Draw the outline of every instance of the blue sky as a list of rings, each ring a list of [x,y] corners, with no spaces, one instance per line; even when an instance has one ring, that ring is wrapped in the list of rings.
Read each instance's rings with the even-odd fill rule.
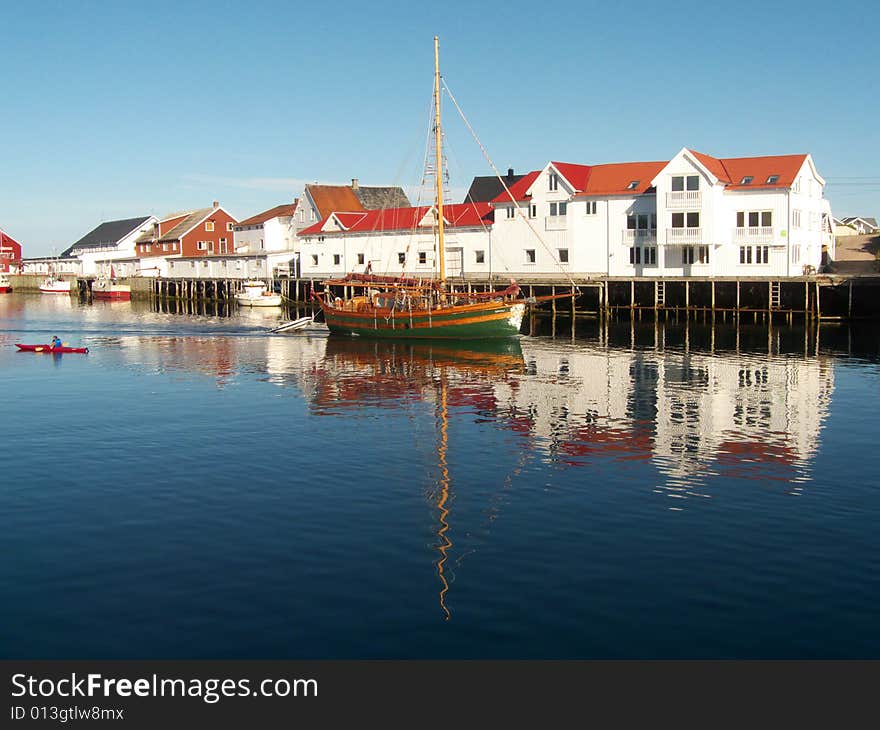
[[[433,68],[432,36],[440,35],[442,73],[499,169],[535,170],[551,159],[581,163],[668,159],[684,146],[721,157],[810,152],[827,183],[834,215],[880,215],[880,154],[876,81],[880,65],[874,44],[880,12],[873,4],[844,1],[828,7],[796,2],[565,4],[446,2],[432,9],[420,3],[375,1],[370,3],[213,2],[0,2],[3,38],[0,180],[0,227],[24,244],[26,257],[56,254],[104,220],[206,206],[216,199],[240,219],[299,196],[304,182],[399,184],[412,193],[422,174]],[[466,188],[472,176],[491,172],[449,103],[444,111],[453,193]]]

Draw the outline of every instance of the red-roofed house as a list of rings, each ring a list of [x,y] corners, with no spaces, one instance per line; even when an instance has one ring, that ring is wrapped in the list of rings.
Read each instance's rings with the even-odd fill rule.
[[[225,256],[233,253],[233,227],[237,221],[215,200],[211,207],[171,214],[163,218],[149,230],[135,240],[135,253],[140,259],[140,274],[148,276],[183,275],[170,271],[169,259],[204,259],[215,254]]]
[[[834,254],[830,205],[823,195],[824,183],[809,154],[739,158],[716,158],[684,148],[670,162],[640,162],[591,165],[551,162],[542,169],[524,176],[493,201],[496,211],[492,242],[514,275],[546,274],[566,271],[576,275],[605,274],[616,276],[798,276],[809,270],[819,270]]]
[[[2,230],[0,228],[0,273],[8,273],[11,271],[13,264],[18,265],[22,258],[22,249],[21,245]]]
[[[362,273],[369,267],[374,274],[403,274],[430,277],[435,271],[437,215],[434,206],[422,206],[372,210],[333,212],[322,220],[300,231],[299,236],[301,275],[307,277],[337,276],[347,273]],[[445,260],[447,276],[454,277],[469,273],[484,274],[490,272],[491,259],[489,247],[493,211],[490,202],[448,204],[444,208],[445,246]]]
[[[279,268],[288,274],[295,270],[295,248],[296,238],[295,217],[299,199],[294,199],[292,204],[279,205],[238,222],[234,227],[234,249],[236,254],[257,254],[267,257],[267,271],[271,272]]]

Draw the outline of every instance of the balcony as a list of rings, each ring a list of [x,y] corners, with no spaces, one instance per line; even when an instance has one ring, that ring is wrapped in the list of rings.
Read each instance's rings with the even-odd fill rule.
[[[694,228],[668,228],[666,231],[666,240],[667,244],[698,244],[702,243],[702,229],[698,227]]]
[[[545,216],[545,230],[550,231],[565,230],[567,227],[567,215]]]
[[[666,205],[668,209],[691,209],[700,208],[702,204],[702,192],[698,190],[696,191],[675,191],[666,193]]]
[[[647,245],[656,244],[656,229],[627,229],[622,232],[622,242],[627,245]]]
[[[736,242],[759,243],[772,243],[774,238],[774,230],[772,226],[752,226],[748,227],[738,227],[734,229],[734,239]]]

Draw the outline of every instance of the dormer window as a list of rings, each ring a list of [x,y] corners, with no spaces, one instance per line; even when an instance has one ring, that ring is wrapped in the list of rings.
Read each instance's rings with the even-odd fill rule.
[[[626,189],[629,190],[633,190],[637,188],[639,184],[640,180],[632,180],[628,185]]]
[[[767,184],[775,184],[777,183],[779,179],[779,175],[769,175],[766,181]]]
[[[549,191],[557,191],[558,187],[559,179],[557,173],[550,173],[549,178]]]
[[[741,180],[740,184],[743,185],[747,185],[751,184],[753,180],[753,176],[744,176]]]

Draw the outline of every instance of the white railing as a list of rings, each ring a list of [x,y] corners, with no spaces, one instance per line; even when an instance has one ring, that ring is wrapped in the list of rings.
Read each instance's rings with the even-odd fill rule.
[[[656,229],[627,229],[623,231],[622,240],[624,244],[651,244],[656,243]]]
[[[562,216],[556,215],[558,216],[547,216],[545,219],[545,230],[549,231],[560,230],[565,230],[567,227],[567,216],[563,215]]]
[[[666,231],[666,239],[667,243],[674,244],[678,243],[687,244],[697,244],[702,242],[702,229],[698,227],[696,228],[668,228]]]
[[[667,208],[674,209],[693,208],[697,208],[701,207],[702,197],[701,191],[675,191],[666,193]]]
[[[773,226],[751,226],[749,227],[738,227],[734,229],[734,240],[739,241],[747,241],[753,243],[769,243],[773,241]]]

